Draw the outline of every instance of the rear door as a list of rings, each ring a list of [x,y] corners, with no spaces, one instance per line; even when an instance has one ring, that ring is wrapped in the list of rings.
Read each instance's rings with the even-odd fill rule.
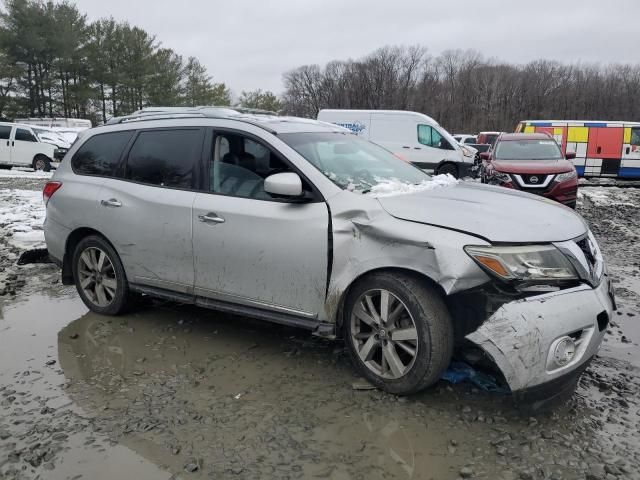
[[[205,191],[196,195],[193,211],[193,239],[196,295],[213,299],[315,319],[323,311],[327,285],[328,233],[329,219],[327,205],[320,199],[306,203],[294,203],[273,198],[264,191],[264,178],[273,173],[296,171],[286,160],[262,139],[232,130],[217,130],[211,141],[210,155],[206,162],[208,173],[205,184]],[[307,183],[305,189],[313,192],[313,187]],[[268,156],[268,164],[263,160]]]
[[[11,164],[11,138],[12,126],[8,125],[0,125],[0,164]]]
[[[12,163],[28,166],[31,166],[36,155],[41,154],[41,146],[35,134],[29,129],[22,127],[14,127],[14,137],[12,141]]]
[[[139,130],[133,140],[116,178],[106,178],[99,193],[99,211],[101,230],[114,245],[121,258],[130,282],[186,293],[192,293],[194,277],[191,216],[198,176],[198,166],[201,160],[204,129],[196,127],[177,127],[173,128]]]

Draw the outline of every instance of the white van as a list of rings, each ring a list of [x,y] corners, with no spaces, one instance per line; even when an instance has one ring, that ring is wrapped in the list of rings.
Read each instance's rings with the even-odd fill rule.
[[[14,166],[23,167],[30,167],[35,170],[50,171],[52,166],[56,166],[59,160],[64,153],[54,145],[40,140],[33,130],[31,126],[27,125],[12,123],[0,122],[0,168],[10,168]]]
[[[406,111],[376,110],[344,110],[324,109],[319,112],[318,120],[335,124],[348,128],[354,133],[382,146],[399,157],[408,161],[425,170],[432,171],[437,174],[449,173],[457,178],[467,176],[474,163],[474,156],[470,150],[462,148],[454,138],[433,119],[421,113]]]

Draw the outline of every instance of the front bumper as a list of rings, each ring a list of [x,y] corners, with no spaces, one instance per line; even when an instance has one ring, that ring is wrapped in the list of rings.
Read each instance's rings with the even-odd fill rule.
[[[598,351],[614,309],[614,302],[608,276],[604,274],[601,283],[595,288],[585,285],[515,301],[504,304],[475,331],[465,338],[482,349],[493,361],[500,370],[513,393],[572,377],[571,373],[581,369]],[[576,340],[575,356],[565,365],[560,367],[553,361],[553,352],[557,340],[568,335]]]

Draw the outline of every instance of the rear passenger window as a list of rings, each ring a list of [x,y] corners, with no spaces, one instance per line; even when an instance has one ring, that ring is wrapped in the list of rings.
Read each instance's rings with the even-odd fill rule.
[[[8,140],[9,139],[12,127],[8,126],[0,126],[0,139],[4,140]]]
[[[134,131],[122,131],[95,135],[88,140],[81,146],[73,157],[71,164],[74,172],[78,174],[108,176],[113,176],[123,150],[133,135]]]
[[[134,181],[154,185],[177,188],[192,188],[193,173],[201,154],[202,142],[202,134],[200,129],[176,129],[172,130],[144,131],[139,134],[129,153],[125,171],[125,178]]]

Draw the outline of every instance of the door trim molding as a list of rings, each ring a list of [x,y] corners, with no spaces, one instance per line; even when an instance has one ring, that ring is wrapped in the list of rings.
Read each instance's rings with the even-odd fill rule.
[[[200,297],[205,297],[213,300],[232,303],[249,307],[271,310],[272,311],[312,319],[317,319],[317,313],[312,313],[299,310],[284,306],[261,301],[247,297],[239,296],[223,292],[195,287],[194,292],[195,296]]]

